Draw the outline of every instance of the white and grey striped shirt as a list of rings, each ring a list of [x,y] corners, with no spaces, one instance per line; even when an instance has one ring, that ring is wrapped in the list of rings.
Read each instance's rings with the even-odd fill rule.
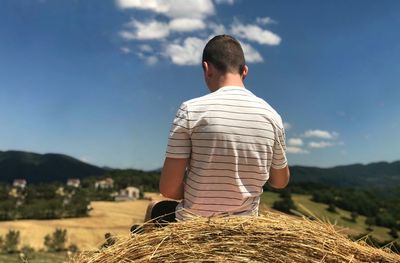
[[[188,218],[193,214],[202,216],[225,215],[257,215],[260,197],[263,191],[263,186],[268,180],[271,166],[276,169],[284,168],[287,164],[285,152],[285,134],[281,117],[269,104],[243,87],[231,86],[225,86],[210,94],[184,102],[179,109],[175,118],[170,132],[166,156],[170,158],[190,158],[184,185],[184,200],[177,206],[176,217],[181,220]]]

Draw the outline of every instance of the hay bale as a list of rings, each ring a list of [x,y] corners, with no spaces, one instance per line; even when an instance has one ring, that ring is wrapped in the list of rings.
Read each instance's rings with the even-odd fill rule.
[[[289,216],[271,212],[266,215],[257,217],[199,218],[174,224],[142,234],[135,234],[129,237],[120,238],[115,245],[100,251],[81,253],[72,262],[89,263],[142,262],[386,262],[391,263],[400,262],[400,255],[354,242],[335,230],[333,226],[325,223],[295,218]]]

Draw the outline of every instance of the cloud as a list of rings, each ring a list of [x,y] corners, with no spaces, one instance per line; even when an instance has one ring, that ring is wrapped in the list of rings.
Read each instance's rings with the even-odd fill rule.
[[[178,65],[200,65],[201,63],[202,50],[206,42],[207,41],[196,37],[189,37],[184,40],[182,44],[172,43],[174,44],[168,44],[165,51],[166,55],[172,60],[172,62]]]
[[[317,148],[317,149],[321,148],[325,148],[334,146],[336,144],[334,144],[330,142],[323,141],[317,142],[311,141],[313,142],[309,142],[308,146],[311,148]]]
[[[253,63],[259,63],[264,61],[260,53],[250,45],[242,42],[241,45],[242,46],[245,57],[246,62]]]
[[[215,10],[214,6],[211,0],[117,0],[117,5],[122,9],[135,9],[152,11],[156,13],[162,14],[171,18],[180,18],[184,17],[199,18],[204,18],[210,15],[214,14]]]
[[[226,4],[233,5],[235,1],[236,0],[215,0],[216,4]]]
[[[257,17],[256,20],[257,23],[261,25],[264,25],[277,23],[276,21],[269,17]]]
[[[158,60],[159,60],[157,56],[151,55],[147,55],[142,53],[138,53],[139,58],[140,58],[148,65],[153,65],[157,64]]]
[[[212,23],[210,23],[208,27],[212,30],[212,34],[214,35],[218,35],[225,34],[228,32],[224,25],[220,24]]]
[[[126,47],[121,47],[120,50],[122,53],[127,54],[128,54],[132,52],[130,48]]]
[[[153,48],[149,45],[147,44],[143,44],[145,45],[140,45],[139,47],[140,51],[144,52],[148,52],[149,53],[153,52]]]
[[[286,122],[284,122],[283,125],[285,130],[287,130],[291,129],[292,125],[290,123]]]
[[[268,30],[263,29],[257,25],[252,24],[248,24],[246,25],[237,21],[231,25],[231,31],[235,36],[256,42],[259,44],[266,45],[279,45],[281,41],[281,39],[279,36]]]
[[[272,18],[266,17],[260,17],[252,24],[244,24],[236,19],[230,24],[225,24],[217,23],[218,19],[215,6],[219,4],[227,4],[232,5],[237,2],[234,0],[115,0],[118,7],[122,10],[134,10],[142,13],[123,26],[118,35],[127,42],[123,44],[124,48],[123,52],[128,49],[146,62],[146,64],[153,65],[161,59],[169,59],[173,64],[180,65],[199,65],[202,51],[206,43],[205,39],[208,39],[215,35],[226,34],[234,35],[240,40],[245,54],[245,58],[248,63],[259,63],[264,62],[263,57],[255,43],[262,45],[278,45],[281,40],[279,36],[259,26],[256,23],[263,25],[272,23]],[[139,48],[144,45],[151,48],[151,51]]]
[[[289,146],[286,148],[286,152],[292,154],[307,154],[310,152],[307,150],[303,149],[299,147],[293,146]]]
[[[292,138],[288,140],[288,145],[293,146],[302,146],[303,144],[303,140],[300,138]]]
[[[136,20],[133,20],[129,23],[125,25],[131,28],[132,31],[125,30],[120,32],[121,37],[127,40],[135,40],[133,39],[144,40],[161,39],[168,36],[170,31],[168,24],[160,22],[154,20],[147,22],[140,22]]]
[[[304,133],[304,136],[307,137],[313,137],[317,138],[328,139],[333,140],[331,139],[335,139],[340,135],[336,132],[332,132],[321,130],[315,129],[317,130],[309,130]]]
[[[169,29],[174,31],[183,32],[190,32],[192,31],[204,29],[206,27],[203,21],[199,19],[185,18],[176,18],[178,19],[174,19],[169,22]]]

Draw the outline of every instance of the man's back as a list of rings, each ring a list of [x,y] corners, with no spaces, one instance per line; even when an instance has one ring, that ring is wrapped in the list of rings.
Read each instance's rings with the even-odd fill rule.
[[[280,169],[287,165],[284,149],[284,133],[281,117],[265,101],[257,97],[246,88],[234,86],[225,86],[208,95],[185,102],[179,110],[171,129],[167,152],[167,158],[190,158],[184,188],[184,200],[178,205],[176,214],[178,219],[184,219],[192,213],[197,215],[208,216],[222,214],[258,214],[259,197],[262,192],[262,188],[268,179],[270,168]]]

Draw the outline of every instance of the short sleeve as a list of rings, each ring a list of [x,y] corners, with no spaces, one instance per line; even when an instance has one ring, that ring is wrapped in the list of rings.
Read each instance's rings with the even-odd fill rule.
[[[275,134],[275,140],[273,150],[272,164],[271,167],[275,169],[281,169],[287,166],[286,150],[285,135],[285,131],[283,125],[279,125],[282,127],[276,127]]]
[[[173,158],[189,158],[191,153],[191,143],[190,134],[189,119],[187,107],[184,102],[180,107],[174,119],[169,135],[168,144],[166,152],[166,157]]]

